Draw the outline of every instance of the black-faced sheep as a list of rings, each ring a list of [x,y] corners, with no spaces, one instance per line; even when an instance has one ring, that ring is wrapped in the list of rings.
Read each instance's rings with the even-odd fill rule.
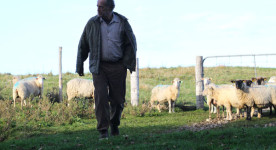
[[[235,81],[231,81],[236,84],[235,85],[236,89],[236,93],[238,98],[243,104],[247,106],[247,120],[251,120],[252,114],[253,116],[253,110],[251,114],[250,112],[252,107],[258,108],[259,112],[258,113],[258,117],[261,117],[260,110],[260,108],[265,108],[275,103],[276,96],[275,92],[275,88],[271,87],[259,86],[261,87],[249,87],[245,85],[243,80],[237,80]]]
[[[259,77],[255,78],[252,78],[252,82],[255,82],[256,83],[255,87],[257,87],[260,86],[258,87],[265,86],[276,86],[276,83],[274,82],[266,82],[267,78],[263,77]],[[272,108],[273,106],[275,111],[276,110],[273,104],[272,106],[271,104],[270,109],[270,115],[272,115]],[[262,113],[262,109],[260,109],[260,113]],[[273,81],[273,78],[272,79]],[[276,111],[275,112],[276,114]]]
[[[160,113],[161,112],[160,108],[160,103],[168,102],[169,106],[169,113],[174,112],[175,103],[179,95],[180,87],[180,83],[182,82],[179,78],[175,78],[172,82],[174,84],[170,85],[158,85],[153,88],[152,91],[150,103],[151,103],[151,107],[155,106],[154,105],[154,103],[156,100],[159,104],[158,103],[157,107]]]

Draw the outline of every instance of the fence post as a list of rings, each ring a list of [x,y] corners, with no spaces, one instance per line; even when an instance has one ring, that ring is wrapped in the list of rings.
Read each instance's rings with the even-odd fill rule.
[[[63,89],[62,82],[62,47],[59,47],[59,102],[62,102],[63,101],[62,92],[62,87]]]
[[[201,56],[197,56],[196,59],[195,77],[196,79],[196,108],[199,109],[203,109],[204,107],[204,98],[202,92],[203,94],[203,80],[202,82],[203,74],[203,57]]]
[[[139,100],[139,61],[138,63],[139,59],[137,57],[136,62],[136,71],[131,73],[131,102],[132,106],[138,106]]]

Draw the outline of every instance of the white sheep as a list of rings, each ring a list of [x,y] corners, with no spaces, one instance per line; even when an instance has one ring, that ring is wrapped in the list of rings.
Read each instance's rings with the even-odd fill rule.
[[[215,87],[213,86],[209,86],[205,89],[204,90],[204,95],[208,96],[211,98],[214,105],[217,106],[217,118],[219,118],[219,108],[220,106],[224,106],[226,107],[227,117],[226,115],[226,120],[232,120],[232,114],[231,107],[235,107],[239,109],[243,107],[243,105],[237,98],[235,92],[235,88],[230,86],[226,86],[218,87],[220,86]],[[210,117],[210,111],[209,113],[209,119]]]
[[[268,86],[275,86],[276,84],[276,82],[269,82],[265,81],[268,79],[264,77],[258,77],[256,78],[252,78],[252,82],[256,83],[255,84],[254,87],[260,87],[265,85]],[[270,115],[272,115],[272,106],[273,106],[275,110],[276,110],[274,106],[272,104],[270,107]],[[261,108],[260,113],[262,113],[262,109]]]
[[[175,78],[172,82],[174,84],[170,85],[158,85],[156,86],[152,89],[151,100],[150,99],[151,106],[154,106],[154,102],[157,101],[159,103],[157,109],[158,107],[159,112],[161,112],[160,107],[160,103],[168,102],[169,106],[169,113],[174,112],[175,103],[179,95],[180,87],[180,83],[182,82],[179,78]]]
[[[32,77],[20,80],[15,83],[13,87],[13,92],[14,108],[15,106],[15,102],[16,98],[20,98],[21,100],[21,109],[23,105],[23,100],[25,105],[26,105],[26,99],[31,96],[31,95],[36,96],[42,97],[43,91],[43,85],[45,78],[41,75],[36,76],[38,77]]]
[[[74,98],[81,97],[90,98],[94,98],[94,86],[93,81],[88,79],[75,78],[67,82],[67,91],[68,101],[69,101]]]
[[[217,85],[213,83],[211,83],[212,78],[204,77],[206,78],[202,78],[204,84],[204,88],[203,95],[206,96],[207,100],[207,103],[209,107],[209,119],[211,119],[211,113],[217,113],[217,118],[219,118],[219,114],[220,115],[218,111],[219,111],[219,108],[221,106],[216,104],[217,99],[216,101],[212,96],[210,96],[212,91],[209,91],[211,90],[207,88],[211,88],[213,89],[220,88],[233,88],[234,86],[230,84],[227,84]],[[223,110],[223,118],[224,116],[224,108]],[[239,113],[239,112],[240,111],[236,112]],[[222,106],[224,106],[223,104]]]
[[[271,76],[268,82],[270,83],[274,82],[275,84],[276,80],[276,76]]]
[[[253,115],[254,111],[254,108],[251,110],[253,110],[250,115],[250,112],[252,107],[253,107],[258,108],[259,112],[258,113],[258,118],[262,117],[260,112],[261,108],[265,108],[273,104],[275,105],[276,101],[275,91],[276,91],[274,87],[267,87],[263,86],[255,87],[249,87],[245,85],[244,84],[242,80],[237,80],[235,81],[231,81],[235,83],[236,87],[236,94],[238,98],[243,104],[247,106],[247,119],[250,120]]]
[[[213,105],[213,101],[211,97],[209,95],[205,95],[207,100],[207,102],[206,102],[209,107],[209,118],[211,118],[211,113],[216,113],[217,111],[216,107]],[[211,83],[212,79],[213,78],[205,77],[203,78],[202,78],[204,86],[204,89],[208,87],[206,86],[210,86],[208,85],[212,86],[216,86],[215,84]]]

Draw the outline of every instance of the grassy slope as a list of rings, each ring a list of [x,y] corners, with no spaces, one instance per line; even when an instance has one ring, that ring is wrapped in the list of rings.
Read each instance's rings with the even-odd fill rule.
[[[135,109],[129,106],[125,108],[121,124],[121,136],[115,138],[111,137],[109,140],[99,141],[97,131],[95,130],[96,124],[95,119],[76,118],[72,123],[57,123],[49,124],[45,123],[41,125],[34,121],[26,121],[23,119],[26,113],[20,114],[20,110],[16,109],[15,113],[10,113],[19,115],[20,120],[16,120],[15,124],[9,131],[8,137],[5,141],[0,143],[0,149],[37,149],[41,148],[46,149],[106,149],[275,149],[274,139],[276,135],[276,131],[275,127],[264,128],[265,125],[271,122],[276,122],[276,118],[266,115],[261,119],[254,118],[251,122],[246,121],[243,119],[229,123],[225,127],[195,132],[184,130],[180,127],[203,121],[208,117],[208,112],[201,110],[184,112],[177,108],[177,113],[173,114],[168,114],[167,112],[157,113],[156,111],[143,113],[141,108]],[[150,98],[150,91],[156,84],[169,84],[174,77],[178,77],[185,82],[181,86],[181,92],[177,104],[195,105],[195,90],[194,67],[180,68],[162,68],[156,69],[148,68],[140,70],[140,104],[147,102]],[[229,83],[230,79],[249,79],[254,76],[254,69],[250,68],[228,67],[218,67],[214,68],[205,68],[205,76],[212,77],[214,83],[221,84]],[[11,92],[12,87],[11,82],[12,75],[0,75],[0,99],[7,101],[12,99]],[[45,82],[45,87],[44,91],[48,91],[58,86],[58,76],[45,75],[47,79]],[[276,70],[259,68],[257,72],[259,76],[269,77],[276,74]],[[72,78],[77,77],[76,75],[68,74],[64,74],[63,78],[65,83]],[[66,100],[66,84],[64,84],[64,97]],[[130,94],[128,93],[126,97],[128,103],[130,100]],[[91,74],[86,74],[85,78],[91,78]],[[127,90],[129,91],[130,87],[129,82],[127,82]]]

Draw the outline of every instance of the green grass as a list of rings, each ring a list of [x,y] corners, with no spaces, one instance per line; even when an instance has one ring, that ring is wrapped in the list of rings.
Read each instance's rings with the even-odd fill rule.
[[[212,129],[207,129],[194,132],[194,131],[187,130],[186,126],[192,127],[196,124],[202,124],[208,117],[208,113],[206,105],[204,110],[200,110],[184,111],[180,108],[176,108],[176,113],[170,114],[165,109],[161,114],[155,110],[150,110],[147,106],[150,96],[151,89],[156,85],[161,84],[170,84],[173,79],[177,77],[184,81],[180,88],[181,91],[177,103],[178,105],[191,106],[195,106],[196,101],[195,90],[195,72],[194,67],[179,67],[175,68],[150,68],[140,69],[139,76],[140,74],[140,92],[139,107],[132,107],[130,104],[130,87],[129,82],[130,78],[129,73],[127,79],[127,92],[126,99],[127,103],[122,115],[120,130],[120,136],[115,137],[111,137],[107,140],[98,140],[99,135],[95,128],[97,124],[92,106],[92,102],[81,98],[77,101],[73,101],[71,106],[67,108],[66,84],[70,79],[78,77],[76,74],[67,73],[63,74],[63,94],[64,102],[51,104],[50,101],[57,97],[58,79],[58,75],[45,74],[46,79],[44,89],[43,99],[34,98],[29,106],[24,107],[22,111],[18,101],[15,109],[11,103],[12,99],[12,75],[6,74],[0,74],[0,149],[104,149],[276,149],[275,138],[276,134],[276,117],[266,114],[260,119],[253,117],[252,121],[247,121],[243,118]],[[211,77],[213,82],[217,84],[230,84],[229,80],[236,79],[250,79],[255,76],[254,69],[249,67],[211,67],[204,70],[205,76]],[[276,74],[276,69],[266,68],[257,68],[257,72],[258,76],[269,77]],[[91,79],[91,74],[85,74],[84,78]],[[25,75],[20,78],[25,78],[33,75]],[[193,128],[205,128],[204,126],[196,127]],[[50,93],[53,97],[47,97]],[[211,118],[215,118],[214,114]]]

